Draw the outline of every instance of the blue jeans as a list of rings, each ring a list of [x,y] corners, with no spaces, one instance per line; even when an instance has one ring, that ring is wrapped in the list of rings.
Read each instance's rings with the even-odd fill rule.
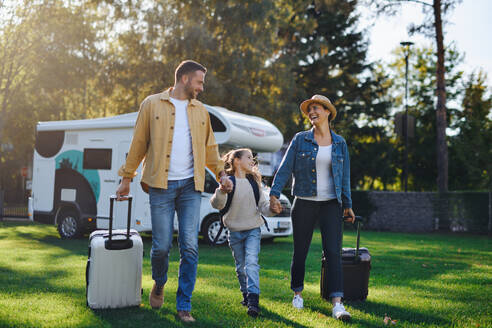
[[[174,217],[176,211],[179,225],[178,242],[180,253],[180,258],[178,288],[176,296],[177,310],[191,311],[191,299],[195,284],[198,260],[198,240],[201,193],[194,188],[194,177],[185,179],[168,181],[168,189],[149,188],[149,193],[152,227],[152,247],[151,251],[152,279],[159,285],[164,285],[167,280],[167,273],[169,265],[169,253],[172,246]]]
[[[260,228],[256,228],[250,230],[230,232],[229,237],[229,245],[232,251],[236,266],[236,273],[239,281],[241,293],[260,294],[259,283],[259,271],[260,267],[258,263],[258,256],[260,249],[261,232]]]

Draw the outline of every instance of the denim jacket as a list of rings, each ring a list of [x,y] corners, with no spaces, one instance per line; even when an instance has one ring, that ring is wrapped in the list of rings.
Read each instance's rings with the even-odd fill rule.
[[[314,138],[314,129],[297,133],[292,140],[284,156],[274,179],[270,194],[278,198],[281,191],[291,176],[293,174],[293,180],[292,195],[305,197],[316,196],[317,191],[316,178],[317,180],[316,167],[316,158],[319,146]],[[331,131],[332,139],[332,173],[338,202],[342,205],[343,209],[352,207],[351,193],[350,188],[350,167],[349,154],[346,141],[340,136]]]

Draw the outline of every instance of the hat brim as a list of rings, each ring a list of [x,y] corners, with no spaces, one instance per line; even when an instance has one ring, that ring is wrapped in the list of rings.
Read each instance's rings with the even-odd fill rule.
[[[329,102],[316,99],[310,99],[303,101],[300,106],[301,111],[307,116],[307,110],[309,105],[313,103],[317,103],[322,105],[327,109],[329,110],[331,114],[329,119],[330,121],[334,119],[336,117],[337,113],[337,112],[334,106]]]

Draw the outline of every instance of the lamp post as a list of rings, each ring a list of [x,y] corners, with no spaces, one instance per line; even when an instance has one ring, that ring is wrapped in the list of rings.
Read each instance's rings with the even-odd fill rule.
[[[404,41],[399,43],[403,48],[405,56],[405,113],[402,124],[403,125],[404,143],[404,189],[407,193],[408,177],[408,60],[410,52],[410,47],[415,43],[408,41]]]

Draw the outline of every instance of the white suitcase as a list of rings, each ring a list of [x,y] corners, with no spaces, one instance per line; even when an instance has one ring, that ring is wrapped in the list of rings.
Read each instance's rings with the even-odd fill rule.
[[[92,309],[120,308],[124,307],[137,306],[141,305],[142,286],[141,288],[142,272],[143,244],[140,236],[136,230],[130,230],[132,196],[128,196],[128,218],[126,230],[112,230],[113,216],[113,208],[116,197],[111,195],[110,202],[109,230],[97,230],[91,233],[89,241],[89,256],[86,269],[86,289],[87,305]]]

